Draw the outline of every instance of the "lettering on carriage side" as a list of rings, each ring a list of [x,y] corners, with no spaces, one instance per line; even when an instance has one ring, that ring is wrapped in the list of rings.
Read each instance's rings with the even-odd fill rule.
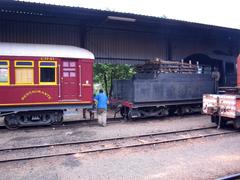
[[[41,90],[31,90],[33,91],[29,91],[22,96],[21,99],[23,101],[28,97],[34,94],[39,94],[43,95],[49,99],[50,101],[52,98],[52,96],[46,92]]]
[[[56,59],[53,57],[41,57],[40,60],[43,61],[54,61]]]

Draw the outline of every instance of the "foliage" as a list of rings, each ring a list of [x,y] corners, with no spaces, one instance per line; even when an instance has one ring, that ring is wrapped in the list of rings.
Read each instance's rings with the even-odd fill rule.
[[[112,83],[114,79],[128,79],[132,77],[135,73],[134,68],[129,66],[130,65],[116,64],[94,64],[94,83],[100,83],[104,89],[108,97],[111,97],[112,93]]]

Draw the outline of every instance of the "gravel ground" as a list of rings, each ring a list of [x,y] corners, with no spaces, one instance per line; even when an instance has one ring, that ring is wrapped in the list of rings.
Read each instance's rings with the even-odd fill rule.
[[[9,179],[30,180],[35,179],[39,180],[44,179],[56,180],[61,179],[69,179],[73,180],[78,179],[88,180],[97,179],[101,180],[110,179],[118,180],[119,179],[141,179],[145,180],[152,179],[213,179],[229,174],[240,172],[240,156],[239,152],[240,146],[240,134],[233,135],[228,135],[219,137],[203,138],[199,140],[194,140],[182,142],[159,145],[142,148],[122,150],[111,152],[107,152],[94,154],[69,156],[63,157],[42,159],[18,162],[13,162],[0,164],[1,173],[0,175],[0,179]]]
[[[74,141],[85,141],[98,139],[118,137],[134,135],[157,132],[163,132],[194,128],[214,125],[210,122],[209,117],[205,116],[197,115],[193,116],[164,118],[160,120],[156,120],[136,121],[110,124],[106,127],[94,126],[81,126],[61,128],[50,128],[48,127],[39,129],[35,128],[27,129],[20,129],[16,131],[0,130],[1,135],[0,142],[0,147],[11,148],[11,147],[26,146],[36,145],[50,143],[56,143]]]
[[[7,151],[0,151],[0,161],[4,161],[13,159],[17,159],[29,157],[38,157],[57,154],[67,153],[71,153],[75,154],[78,152],[87,152],[97,150],[100,152],[106,148],[117,148],[119,149],[125,147],[140,145],[147,144],[151,143],[155,145],[161,143],[168,141],[173,141],[177,139],[188,139],[196,137],[202,137],[207,136],[210,134],[225,134],[234,133],[230,130],[212,128],[210,129],[204,129],[185,132],[172,133],[166,134],[162,134],[150,136],[137,137],[135,136],[130,138],[118,139],[106,141],[97,141],[91,143],[77,144],[68,145],[60,146],[52,146],[35,148],[23,149]]]
[[[12,162],[0,164],[0,179],[27,179],[48,179],[52,180],[65,179],[69,179],[73,180],[78,179],[88,180],[95,179],[173,179],[212,179],[229,174],[240,172],[240,156],[239,152],[240,146],[240,133],[233,135],[227,135],[196,140],[152,146],[142,148],[130,149],[126,149],[110,152],[99,153],[51,158],[38,159],[34,160],[17,162]],[[68,128],[39,128],[21,129],[16,131],[0,130],[1,135],[0,144],[1,147],[29,146],[39,144],[81,140],[89,140],[116,137],[142,134],[156,132],[162,132],[193,128],[213,125],[208,116],[192,115],[194,116],[163,118],[160,120],[152,120],[118,123],[110,124],[106,127],[94,126],[79,126]]]

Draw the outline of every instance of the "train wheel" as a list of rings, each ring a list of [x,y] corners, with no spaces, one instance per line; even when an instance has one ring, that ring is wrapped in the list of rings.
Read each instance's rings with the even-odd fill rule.
[[[169,108],[169,115],[171,116],[176,114],[176,109],[174,107],[170,107],[172,108]]]
[[[211,122],[216,123],[216,125],[219,125],[219,116],[215,115],[212,115],[211,118]],[[225,127],[227,123],[227,120],[222,117],[220,124],[220,127]]]
[[[240,129],[240,119],[238,118],[237,118],[233,121],[233,125],[235,129]]]
[[[120,113],[123,118],[125,114],[124,111],[124,107],[121,107],[120,112]]]
[[[141,116],[140,111],[139,113],[138,109],[129,109],[128,114],[128,120],[133,120],[135,118],[140,118]]]
[[[50,115],[52,119],[52,125],[61,125],[63,121],[63,112],[54,112],[54,113]]]
[[[178,116],[183,116],[184,115],[183,110],[180,106],[178,109],[177,107],[176,114]]]
[[[218,118],[219,117],[215,115],[211,115],[211,122],[213,123],[217,123]]]
[[[121,107],[120,113],[122,117],[126,120],[128,119],[129,108],[127,107],[123,107],[125,106]]]
[[[9,129],[12,130],[18,129],[19,128],[18,123],[18,121],[17,116],[13,115],[7,115],[9,116],[5,116],[4,121],[5,126]]]
[[[227,121],[222,119],[220,125],[220,127],[225,127],[227,122]],[[219,125],[219,121],[217,119],[216,124]]]

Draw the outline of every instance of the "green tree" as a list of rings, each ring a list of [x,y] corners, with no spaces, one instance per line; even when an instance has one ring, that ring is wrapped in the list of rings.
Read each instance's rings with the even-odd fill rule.
[[[132,77],[135,73],[134,68],[128,65],[118,64],[94,64],[94,82],[96,83],[100,83],[103,87],[105,91],[107,96],[110,97],[112,96],[112,83],[114,79],[128,79]]]

